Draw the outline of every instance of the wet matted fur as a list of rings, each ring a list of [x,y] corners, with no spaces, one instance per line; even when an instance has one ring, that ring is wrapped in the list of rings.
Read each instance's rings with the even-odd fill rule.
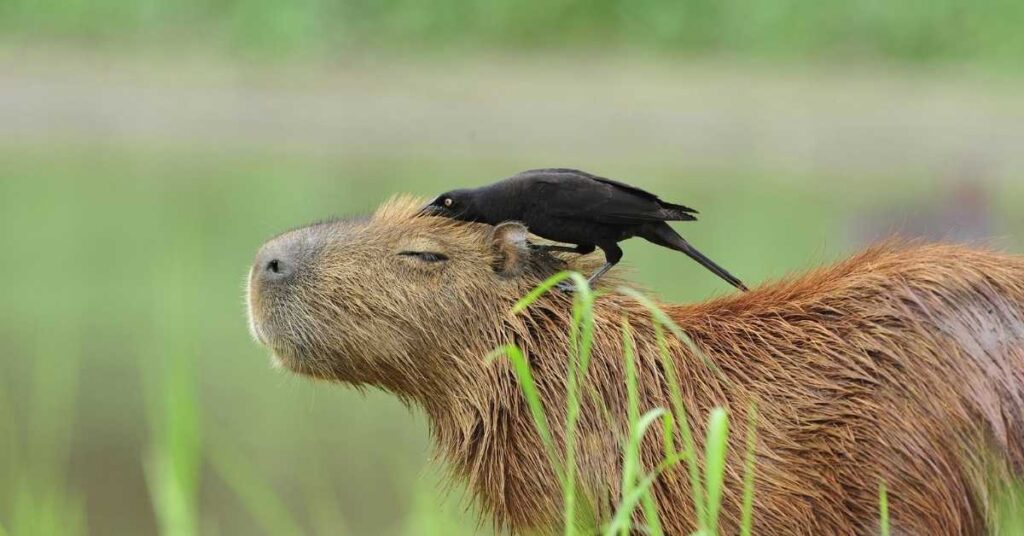
[[[732,426],[721,526],[724,533],[734,533],[739,522],[746,410],[753,401],[759,405],[754,523],[757,534],[866,534],[877,530],[879,482],[887,482],[894,528],[902,534],[983,534],[988,523],[987,477],[1019,474],[1024,463],[1024,258],[956,245],[887,242],[835,265],[695,305],[659,304],[716,366],[713,372],[686,344],[668,341],[696,438],[704,438],[704,419],[715,405],[729,408]],[[487,517],[510,531],[549,530],[559,522],[561,491],[546,459],[515,376],[506,361],[483,362],[493,348],[512,342],[524,349],[560,445],[562,441],[571,297],[561,292],[544,296],[523,315],[510,315],[512,305],[547,276],[563,268],[589,273],[597,260],[570,256],[556,258],[529,250],[522,226],[504,225],[497,228],[415,215],[423,200],[402,197],[386,203],[370,219],[327,222],[292,231],[267,242],[301,241],[310,253],[301,273],[287,289],[249,291],[253,331],[286,368],[309,376],[388,390],[427,413],[438,453],[448,464],[455,478],[467,484]],[[626,418],[621,320],[628,318],[635,332],[641,410],[669,406],[667,385],[649,313],[631,298],[612,292],[596,300],[593,360],[586,381],[608,413],[586,398],[581,418],[579,472],[588,494],[603,506],[619,493],[622,436]],[[681,468],[662,475],[654,486],[666,533],[687,534],[695,528],[686,472]],[[661,458],[660,430],[650,431],[642,452],[648,470]],[[429,263],[399,252],[424,250],[442,253],[447,261]]]

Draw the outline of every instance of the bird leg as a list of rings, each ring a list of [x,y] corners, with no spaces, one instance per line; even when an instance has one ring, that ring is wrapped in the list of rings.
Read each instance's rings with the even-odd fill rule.
[[[588,283],[592,288],[596,282],[616,264],[611,262],[607,262],[592,275],[588,279]]]
[[[588,278],[588,283],[591,287],[613,267],[620,261],[623,255],[622,251],[615,242],[611,242],[597,246],[604,251],[606,259],[606,263]],[[568,281],[564,281],[558,285],[559,290],[570,292],[576,291],[574,285]]]
[[[596,282],[610,270],[616,263],[610,262],[606,262],[604,265],[588,278],[588,284],[592,289]],[[576,288],[574,284],[571,281],[567,280],[559,283],[556,287],[561,291],[569,293],[575,292]]]

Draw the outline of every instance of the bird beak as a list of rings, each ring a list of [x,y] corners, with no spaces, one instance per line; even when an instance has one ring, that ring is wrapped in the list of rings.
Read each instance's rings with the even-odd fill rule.
[[[422,216],[439,216],[444,212],[441,208],[437,206],[432,203],[428,203],[428,204],[424,206],[418,211],[417,215]]]

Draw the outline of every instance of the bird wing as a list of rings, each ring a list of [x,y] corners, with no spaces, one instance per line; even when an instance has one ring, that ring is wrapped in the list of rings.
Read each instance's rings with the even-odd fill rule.
[[[622,190],[647,199],[660,202],[661,200],[654,194],[635,186],[631,185],[612,179],[592,175],[588,177],[592,180],[609,185],[617,189]]]
[[[535,179],[545,190],[539,197],[551,208],[551,215],[618,225],[629,225],[660,221],[686,221],[695,220],[697,211],[688,207],[665,202],[652,193],[618,181],[592,175],[582,171],[560,168],[556,169],[535,170],[538,174]]]
[[[651,200],[661,201],[656,195],[640,188],[613,179],[597,176],[581,170],[569,168],[547,168],[527,171],[526,174],[538,173],[542,176],[548,175],[557,176],[570,176],[597,181]],[[552,178],[552,182],[559,179]]]

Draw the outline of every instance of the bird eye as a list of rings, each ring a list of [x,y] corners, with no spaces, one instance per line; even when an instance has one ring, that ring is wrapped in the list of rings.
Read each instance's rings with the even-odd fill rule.
[[[454,203],[452,198],[445,198],[443,201],[444,206],[448,208],[452,207]]]
[[[441,253],[425,251],[404,251],[397,253],[402,256],[414,257],[425,262],[434,263],[448,260],[447,256]]]

